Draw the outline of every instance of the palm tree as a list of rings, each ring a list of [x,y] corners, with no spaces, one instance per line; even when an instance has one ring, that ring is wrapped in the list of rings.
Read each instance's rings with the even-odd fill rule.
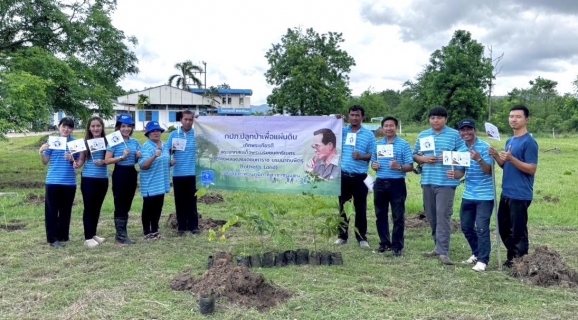
[[[213,86],[212,86],[205,90],[204,96],[210,101],[210,105],[214,108],[221,102],[215,98],[220,98],[222,99],[217,88]]]
[[[151,105],[150,104],[150,100],[148,96],[143,94],[139,94],[138,96],[138,100],[136,105],[136,109],[141,110],[145,108],[145,106]],[[145,126],[145,119],[141,119],[143,123],[143,130]]]
[[[180,72],[179,74],[175,74],[170,77],[168,81],[169,86],[172,86],[173,80],[177,79],[176,80],[176,87],[179,87],[184,90],[189,90],[189,86],[187,80],[194,84],[199,88],[202,86],[202,82],[194,75],[194,72],[203,72],[203,69],[199,66],[195,65],[189,60],[183,62],[175,64],[174,68]]]

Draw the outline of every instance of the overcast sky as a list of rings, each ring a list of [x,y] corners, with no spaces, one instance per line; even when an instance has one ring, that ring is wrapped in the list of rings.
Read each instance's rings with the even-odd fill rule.
[[[263,104],[273,88],[266,83],[264,74],[269,67],[264,54],[292,27],[312,28],[319,33],[341,32],[345,41],[341,46],[356,60],[356,66],[352,67],[350,87],[354,96],[371,87],[376,91],[388,89],[401,89],[404,81],[414,78],[423,68],[432,52],[447,44],[456,29],[465,29],[471,32],[474,38],[487,47],[491,45],[495,55],[504,53],[503,68],[496,81],[495,94],[503,95],[513,88],[529,87],[528,81],[540,76],[557,81],[559,92],[572,92],[572,82],[578,74],[578,0],[486,0],[482,1],[460,0],[273,0],[167,0],[161,1],[121,0],[113,17],[114,26],[139,39],[139,45],[134,49],[139,59],[140,74],[123,79],[121,85],[126,89],[141,89],[166,83],[170,75],[175,73],[174,64],[189,59],[202,66],[202,61],[207,62],[207,87],[227,83],[233,88],[253,90],[251,105]]]

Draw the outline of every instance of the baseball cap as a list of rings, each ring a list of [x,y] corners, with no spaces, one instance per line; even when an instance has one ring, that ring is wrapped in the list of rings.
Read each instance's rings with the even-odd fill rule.
[[[470,119],[465,119],[461,121],[460,121],[458,125],[458,130],[461,129],[465,127],[470,127],[474,129],[476,129],[476,126],[474,121]]]

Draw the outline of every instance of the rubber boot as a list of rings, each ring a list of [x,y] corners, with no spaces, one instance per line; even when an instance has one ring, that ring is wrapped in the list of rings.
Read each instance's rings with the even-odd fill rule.
[[[127,231],[127,227],[128,217],[126,218],[116,218],[114,219],[116,231],[116,237],[115,237],[117,244],[122,245],[131,245],[135,243],[128,237]]]

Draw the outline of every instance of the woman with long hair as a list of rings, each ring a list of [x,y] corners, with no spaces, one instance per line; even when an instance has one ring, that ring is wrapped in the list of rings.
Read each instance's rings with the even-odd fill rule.
[[[83,218],[85,241],[85,246],[89,248],[95,248],[104,242],[105,238],[97,236],[96,232],[103,202],[108,190],[108,169],[104,160],[105,156],[105,150],[100,150],[88,141],[98,138],[103,138],[106,146],[104,122],[100,117],[95,116],[88,120],[85,133],[85,140],[87,144],[87,151],[80,153],[79,166],[84,165],[81,177],[81,189],[84,207],[83,214]]]
[[[44,165],[48,165],[48,169],[45,182],[45,224],[47,240],[50,246],[56,249],[60,249],[64,247],[64,243],[69,241],[69,233],[72,207],[76,191],[76,181],[75,168],[77,168],[75,161],[78,157],[78,154],[73,155],[66,149],[58,149],[55,145],[53,150],[47,142],[40,147],[39,152],[41,160]],[[68,117],[61,119],[58,126],[60,137],[66,138],[66,142],[74,141],[72,135],[74,128],[74,121]]]
[[[128,218],[136,190],[137,184],[137,173],[135,166],[141,155],[139,142],[135,139],[131,137],[133,133],[135,124],[131,115],[127,114],[122,114],[117,119],[115,130],[120,132],[123,138],[123,142],[113,147],[108,146],[105,156],[105,162],[107,165],[112,164],[116,164],[112,174],[112,189],[115,207],[114,214],[114,220],[116,232],[115,239],[119,245],[131,245],[135,243],[129,238],[127,231]]]

